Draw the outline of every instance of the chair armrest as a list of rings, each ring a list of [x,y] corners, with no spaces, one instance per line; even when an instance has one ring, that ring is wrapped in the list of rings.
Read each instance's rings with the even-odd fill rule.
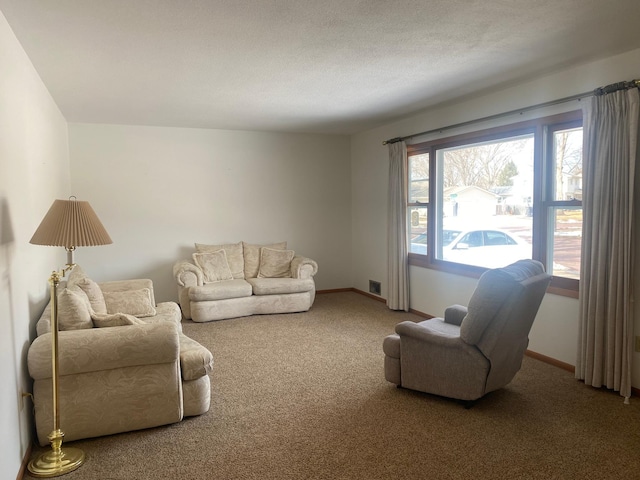
[[[136,366],[178,362],[180,345],[177,325],[168,323],[146,324],[64,331],[58,333],[59,376],[71,375]],[[51,359],[51,334],[47,333],[36,338],[29,348],[28,355],[28,367],[31,377],[35,380],[51,378],[52,374]]]
[[[449,335],[445,332],[432,330],[427,325],[406,321],[396,325],[396,331],[400,339],[400,355],[401,383],[404,387],[464,400],[475,400],[485,393],[486,380],[490,367],[490,362],[475,346],[465,343],[459,335]],[[453,331],[460,327],[448,325]],[[446,326],[442,320],[437,320]]]
[[[291,266],[291,278],[298,278],[302,279],[311,278],[317,273],[318,267],[317,263],[313,260],[303,256],[297,255],[292,259]]]
[[[180,261],[175,263],[173,269],[173,274],[179,286],[183,287],[200,286],[204,285],[204,276],[202,271],[199,267],[192,263],[187,261]]]
[[[408,337],[427,343],[449,347],[459,347],[467,345],[460,339],[459,335],[454,337],[440,334],[431,330],[424,326],[411,321],[404,321],[396,325],[395,330],[402,340],[403,337]]]
[[[467,308],[461,305],[453,305],[445,309],[444,322],[455,325],[460,326],[462,322],[468,311]]]

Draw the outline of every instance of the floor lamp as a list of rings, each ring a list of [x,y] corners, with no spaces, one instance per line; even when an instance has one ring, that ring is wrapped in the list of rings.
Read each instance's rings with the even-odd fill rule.
[[[82,450],[75,448],[62,448],[64,434],[60,427],[58,382],[59,378],[58,317],[57,289],[62,278],[75,266],[73,257],[75,248],[81,246],[91,246],[111,244],[112,240],[88,202],[78,201],[73,196],[68,200],[55,200],[31,239],[30,244],[65,247],[67,254],[67,264],[59,271],[53,271],[49,279],[50,287],[51,321],[52,383],[53,430],[48,436],[52,448],[31,461],[28,466],[30,474],[37,477],[54,477],[68,473],[80,467],[84,463],[85,455]]]

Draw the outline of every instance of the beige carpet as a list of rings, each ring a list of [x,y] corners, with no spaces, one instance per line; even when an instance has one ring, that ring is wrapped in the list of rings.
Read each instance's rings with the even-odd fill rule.
[[[485,397],[469,410],[450,400],[397,388],[384,380],[382,340],[400,320],[419,318],[410,314],[390,312],[384,304],[355,293],[319,294],[310,313],[260,316],[202,324],[185,323],[184,332],[211,349],[217,362],[212,377],[212,404],[209,413],[174,425],[73,443],[87,453],[86,465],[62,478],[70,480],[89,479],[364,479],[603,479],[640,478],[640,400],[633,398],[628,406],[619,395],[585,386],[565,371],[526,357],[521,371],[508,387]]]

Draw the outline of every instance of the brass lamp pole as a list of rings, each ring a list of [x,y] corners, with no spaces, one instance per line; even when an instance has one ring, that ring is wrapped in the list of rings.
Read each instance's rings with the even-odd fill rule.
[[[58,378],[59,377],[58,322],[58,310],[57,289],[62,278],[74,267],[73,254],[77,246],[90,246],[112,244],[111,239],[88,202],[78,201],[72,196],[69,200],[55,200],[31,239],[30,243],[38,245],[63,246],[67,252],[67,263],[61,271],[53,271],[49,279],[50,286],[51,320],[52,384],[53,430],[48,436],[52,448],[31,461],[28,465],[29,474],[36,477],[53,477],[65,474],[77,469],[84,463],[85,455],[82,450],[75,448],[62,448],[64,433],[60,427]]]

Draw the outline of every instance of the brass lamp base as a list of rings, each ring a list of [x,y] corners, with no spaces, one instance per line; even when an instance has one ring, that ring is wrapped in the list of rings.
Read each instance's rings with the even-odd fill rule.
[[[58,430],[51,433],[49,437],[51,440],[51,450],[44,453],[31,461],[28,465],[28,470],[31,475],[35,477],[46,478],[60,476],[75,470],[83,464],[85,459],[85,455],[83,451],[77,448],[61,448],[64,433]]]
[[[33,476],[42,478],[60,476],[75,470],[83,464],[85,458],[85,454],[82,450],[75,448],[65,448],[60,451],[60,456],[53,451],[49,451],[41,455],[29,463],[28,468],[29,473]]]

